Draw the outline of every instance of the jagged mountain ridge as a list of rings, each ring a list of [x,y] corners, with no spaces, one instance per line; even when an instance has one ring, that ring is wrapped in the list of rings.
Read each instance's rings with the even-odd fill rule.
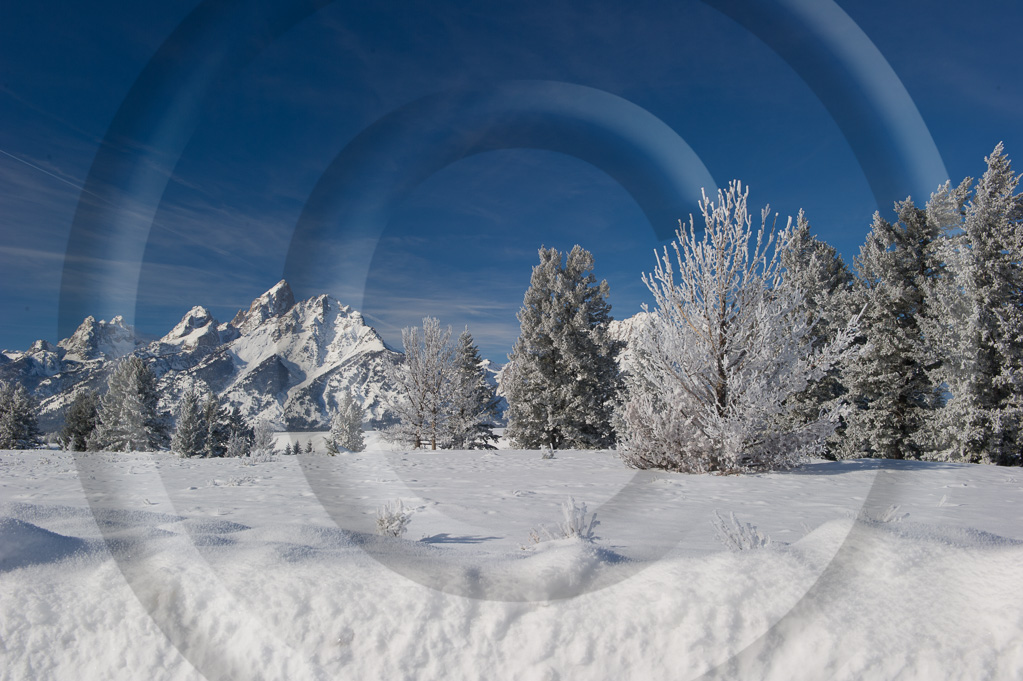
[[[229,406],[238,406],[246,420],[269,419],[278,429],[297,430],[325,429],[342,390],[350,390],[366,410],[371,428],[390,422],[387,401],[393,390],[387,378],[388,368],[402,360],[402,354],[388,348],[375,330],[366,324],[361,314],[326,294],[296,302],[287,282],[281,281],[226,323],[219,323],[205,307],[193,307],[169,333],[154,342],[139,338],[120,316],[106,322],[87,317],[73,335],[56,345],[39,340],[26,352],[0,352],[0,380],[21,382],[41,400],[40,425],[46,431],[60,427],[63,410],[79,386],[102,391],[117,360],[131,353],[146,359],[160,381],[161,409],[174,414],[181,395],[192,386],[212,390]]]

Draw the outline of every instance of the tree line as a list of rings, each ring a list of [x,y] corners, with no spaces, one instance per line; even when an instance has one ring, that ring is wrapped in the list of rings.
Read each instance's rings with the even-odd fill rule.
[[[702,224],[680,224],[675,240],[658,254],[653,272],[642,275],[655,303],[630,321],[627,336],[613,337],[608,282],[595,280],[593,255],[578,245],[567,253],[542,247],[519,313],[520,333],[501,375],[501,392],[507,403],[507,437],[518,448],[612,448],[631,466],[689,471],[739,471],[787,467],[807,456],[904,458],[1020,465],[1023,448],[1023,201],[1009,160],[1000,143],[988,157],[983,177],[940,186],[922,208],[909,199],[895,204],[894,222],[875,213],[865,242],[849,267],[834,248],[814,236],[803,212],[778,231],[764,208],[756,230],[747,204],[748,190],[737,182],[701,202]],[[492,449],[500,401],[467,328],[454,342],[436,318],[427,317],[420,328],[403,329],[404,359],[389,373],[396,390],[388,439],[413,448]],[[132,356],[120,362],[103,397],[80,392],[71,403],[59,439],[66,448],[154,449],[167,445],[167,420],[156,413],[155,379],[142,359]],[[254,434],[210,397],[188,392],[181,400],[171,449],[185,455],[219,456],[253,447]],[[21,387],[0,385],[0,448],[27,447],[39,442],[31,396]],[[331,415],[328,453],[362,450],[362,407],[346,392]]]

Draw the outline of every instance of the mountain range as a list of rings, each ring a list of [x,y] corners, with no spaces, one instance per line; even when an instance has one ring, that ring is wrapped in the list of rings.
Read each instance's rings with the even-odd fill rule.
[[[287,282],[281,281],[242,310],[230,322],[220,323],[204,306],[193,307],[169,333],[156,340],[142,338],[119,316],[104,322],[88,316],[73,334],[54,345],[44,340],[36,341],[27,351],[0,351],[0,380],[24,384],[40,402],[39,424],[44,433],[61,427],[64,410],[79,387],[102,392],[117,360],[132,353],[145,359],[158,378],[162,410],[174,414],[181,395],[191,387],[213,391],[227,407],[238,407],[246,420],[265,419],[284,430],[320,430],[328,428],[329,416],[343,390],[350,390],[366,411],[369,427],[381,427],[391,421],[386,401],[394,391],[387,378],[389,367],[401,362],[404,355],[388,347],[360,313],[326,294],[297,302]]]

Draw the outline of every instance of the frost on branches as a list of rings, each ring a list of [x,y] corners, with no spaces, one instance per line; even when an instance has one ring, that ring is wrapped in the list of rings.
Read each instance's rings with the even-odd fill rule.
[[[15,385],[0,381],[0,449],[31,449],[41,444],[40,435],[36,420],[37,402],[22,385]]]
[[[1001,143],[986,160],[988,169],[972,189],[970,177],[958,186],[943,185],[927,204],[927,217],[942,228],[946,235],[939,253],[943,271],[933,287],[934,307],[943,313],[933,317],[927,333],[943,361],[932,373],[951,395],[941,410],[936,429],[936,450],[930,457],[945,460],[1020,465],[1023,448],[1023,280],[1023,195],[1017,193],[1020,177],[1014,173]]]
[[[328,454],[333,456],[343,451],[360,452],[365,449],[362,427],[364,416],[364,411],[349,390],[344,390],[338,401],[338,408],[331,418],[329,435],[326,444]]]
[[[89,438],[89,448],[95,450],[102,449],[110,451],[153,451],[161,448],[166,442],[166,425],[163,415],[158,412],[157,378],[143,359],[133,354],[120,361],[109,378],[107,391],[100,401],[97,426]]]
[[[593,273],[594,261],[592,254],[577,245],[564,257],[555,249],[539,249],[540,264],[535,267],[519,313],[520,333],[505,368],[502,387],[508,402],[508,426],[506,434],[518,448],[599,448],[612,446],[615,439],[612,417],[619,390],[619,371],[616,359],[623,345],[609,335],[610,314],[609,289],[606,281],[597,282]]]
[[[791,226],[776,235],[767,228],[767,207],[754,242],[747,206],[747,193],[737,181],[724,190],[719,191],[716,205],[705,196],[700,205],[706,227],[700,237],[693,221],[677,229],[672,258],[665,247],[652,274],[642,278],[654,296],[655,308],[638,334],[628,369],[628,394],[622,409],[621,457],[631,466],[693,472],[717,471],[730,472],[785,468],[820,450],[823,440],[836,428],[840,406],[823,410],[815,420],[800,423],[788,413],[798,404],[790,398],[825,376],[833,366],[852,357],[855,318],[829,341],[815,344],[811,341],[817,319],[806,316],[803,292],[783,278],[780,256],[790,238]]]
[[[391,372],[391,378],[397,389],[397,398],[391,406],[399,421],[387,435],[393,441],[408,444],[417,449],[428,446],[434,450],[443,445],[450,413],[449,402],[454,376],[454,349],[450,342],[451,327],[442,330],[436,318],[428,317],[423,319],[423,328],[407,327],[402,330],[402,337],[405,361]]]

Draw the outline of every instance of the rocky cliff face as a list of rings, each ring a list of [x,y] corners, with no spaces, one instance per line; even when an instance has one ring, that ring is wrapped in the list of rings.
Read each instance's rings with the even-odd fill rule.
[[[169,333],[155,341],[144,343],[119,316],[108,322],[87,318],[75,333],[55,346],[40,340],[25,352],[0,352],[0,380],[22,382],[41,402],[40,424],[44,430],[56,429],[62,421],[62,410],[79,387],[102,391],[117,359],[133,353],[146,359],[160,380],[161,408],[176,414],[178,399],[187,390],[194,387],[215,392],[227,406],[237,406],[250,422],[266,418],[283,430],[327,429],[330,414],[344,390],[350,390],[366,409],[372,427],[390,422],[387,401],[394,391],[387,378],[388,368],[401,361],[403,355],[387,348],[375,330],[366,324],[360,313],[326,295],[296,302],[288,284],[282,280],[227,323],[220,323],[204,307],[193,307]]]

